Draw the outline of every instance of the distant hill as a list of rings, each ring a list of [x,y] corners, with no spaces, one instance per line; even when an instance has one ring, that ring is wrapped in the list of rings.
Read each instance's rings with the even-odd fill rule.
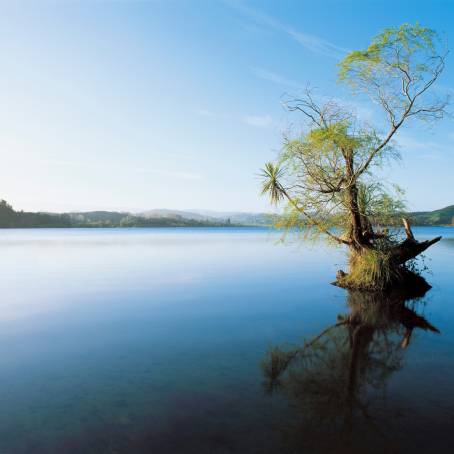
[[[410,218],[411,218],[414,225],[454,225],[454,205],[450,205],[450,206],[437,210],[429,212],[414,212],[409,214]]]
[[[213,221],[215,222],[219,220],[219,217],[215,217],[209,216],[195,212],[189,211],[180,210],[160,209],[153,209],[141,213],[137,213],[137,216],[144,217],[148,219],[157,218],[180,218],[192,220],[203,221]]]
[[[205,210],[180,210],[154,209],[139,214],[149,218],[175,217],[211,222],[222,221],[238,225],[249,226],[268,226],[273,225],[278,215],[265,213],[241,212],[220,212]],[[405,214],[411,219],[413,225],[454,225],[454,204],[445,208],[428,212],[413,212]]]
[[[101,211],[59,213],[28,212],[16,211],[6,201],[0,200],[0,228],[35,228],[94,227],[215,227],[238,226],[273,226],[278,215],[263,213],[241,212],[218,212],[214,211],[154,209],[135,214],[126,212]],[[413,225],[429,226],[446,225],[454,225],[454,204],[445,208],[429,212],[414,212],[406,214],[411,220]]]
[[[124,212],[96,211],[88,212],[58,213],[49,213],[16,211],[3,199],[0,203],[0,228],[63,228],[67,227],[80,228],[113,227],[219,227],[232,225],[230,222],[214,219],[211,221],[190,219],[177,215],[146,217]]]
[[[186,219],[195,219],[207,221],[229,221],[233,224],[247,226],[269,226],[274,224],[279,215],[266,213],[240,212],[220,212],[205,210],[151,210],[140,214],[151,217],[168,216],[172,217],[180,216]],[[411,219],[413,225],[430,225],[434,226],[439,225],[454,225],[454,204],[445,208],[428,212],[411,212],[404,215]]]
[[[67,213],[67,214],[73,222],[79,222],[83,223],[86,222],[91,223],[95,223],[99,222],[101,223],[106,222],[119,223],[124,218],[130,214],[126,212],[95,211],[90,212],[77,212]]]
[[[153,209],[138,214],[139,216],[143,216],[148,218],[177,217],[181,217],[185,219],[213,222],[224,222],[238,225],[251,226],[268,226],[274,224],[273,215],[265,213],[239,212],[221,212],[206,210],[180,210],[158,209]]]

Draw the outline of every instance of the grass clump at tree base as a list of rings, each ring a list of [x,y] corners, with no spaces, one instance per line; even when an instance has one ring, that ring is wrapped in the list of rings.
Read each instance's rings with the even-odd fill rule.
[[[350,271],[348,274],[342,273],[337,275],[337,284],[346,288],[352,288],[373,291],[382,291],[398,284],[403,281],[405,268],[392,264],[392,255],[390,251],[383,251],[372,249],[364,249],[360,251],[351,253],[349,261],[349,267]]]

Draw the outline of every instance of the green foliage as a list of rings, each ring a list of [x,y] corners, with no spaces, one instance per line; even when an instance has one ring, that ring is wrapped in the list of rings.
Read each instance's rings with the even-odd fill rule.
[[[339,64],[339,79],[350,84],[357,89],[362,81],[385,76],[392,77],[396,75],[400,77],[402,71],[410,71],[415,68],[421,76],[430,69],[429,62],[419,61],[415,62],[415,57],[425,56],[434,58],[437,56],[436,49],[437,33],[429,28],[421,27],[418,22],[414,25],[406,23],[397,28],[388,28],[374,38],[369,46],[365,50],[351,51]]]
[[[304,228],[307,236],[315,237],[335,228],[341,238],[347,237],[351,227],[351,215],[348,196],[350,189],[345,160],[346,153],[351,153],[353,162],[354,181],[358,187],[358,199],[360,214],[371,219],[377,225],[391,225],[395,223],[396,215],[404,210],[403,191],[396,186],[389,188],[377,180],[371,172],[356,173],[368,158],[370,151],[379,142],[373,130],[355,128],[354,122],[344,121],[328,124],[326,128],[312,128],[298,139],[286,140],[278,162],[286,171],[284,176],[281,169],[279,177],[291,190],[292,200],[288,203],[278,227],[293,228]],[[373,164],[377,168],[393,159],[399,159],[399,153],[390,146],[384,148]],[[301,210],[311,214],[313,219],[309,219],[301,214]],[[306,226],[315,226],[318,228],[307,230]],[[264,192],[269,190],[268,186],[264,187]],[[279,199],[273,196],[275,201]]]
[[[370,219],[373,224],[377,227],[382,227],[386,228],[394,226],[400,225],[402,214],[406,208],[403,189],[396,185],[392,185],[388,189],[382,182],[374,181],[370,181],[367,183],[360,183],[358,189],[358,201],[360,214]]]
[[[261,194],[269,194],[270,200],[272,204],[278,204],[282,200],[284,196],[279,181],[282,176],[283,176],[283,172],[279,165],[276,165],[270,162],[265,164],[265,168],[261,170],[261,175],[263,182]]]
[[[438,77],[444,67],[444,61],[447,51],[440,50],[441,42],[436,32],[417,23],[413,25],[406,23],[399,27],[386,29],[374,38],[371,43],[366,49],[350,52],[339,64],[339,80],[347,84],[357,93],[364,93],[384,107],[392,124],[398,124],[406,114],[416,115],[425,119],[439,118],[443,116],[443,108],[446,104],[446,100],[428,96],[427,90]]]

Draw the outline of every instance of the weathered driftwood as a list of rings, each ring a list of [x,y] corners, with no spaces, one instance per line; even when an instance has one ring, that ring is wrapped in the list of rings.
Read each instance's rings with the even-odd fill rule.
[[[408,220],[403,218],[403,222],[406,235],[406,239],[392,250],[392,254],[394,263],[401,265],[414,258],[423,252],[431,246],[441,240],[441,236],[436,237],[430,240],[419,242],[415,239]]]

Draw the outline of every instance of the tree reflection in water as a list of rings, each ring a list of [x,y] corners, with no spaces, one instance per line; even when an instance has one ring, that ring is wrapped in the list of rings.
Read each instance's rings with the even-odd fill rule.
[[[398,291],[386,295],[353,291],[348,292],[347,302],[350,312],[345,315],[338,315],[337,323],[330,326],[315,337],[294,348],[287,349],[271,348],[263,362],[264,385],[268,393],[283,393],[295,409],[293,421],[282,425],[286,440],[292,447],[313,448],[312,452],[380,452],[395,452],[397,445],[396,424],[399,414],[394,405],[390,406],[386,398],[387,381],[391,375],[402,367],[404,352],[411,342],[413,330],[418,329],[439,333],[438,329],[416,312],[423,303],[422,298],[430,286],[411,293]]]

